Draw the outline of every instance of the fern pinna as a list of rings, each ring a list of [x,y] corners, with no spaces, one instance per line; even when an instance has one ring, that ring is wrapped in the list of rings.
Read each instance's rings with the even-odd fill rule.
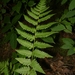
[[[33,26],[29,26],[21,22],[19,22],[19,24],[23,30],[23,31],[19,29],[16,29],[19,35],[23,37],[25,39],[18,38],[17,40],[19,43],[20,44],[25,47],[27,48],[23,49],[15,50],[20,54],[24,56],[25,57],[20,57],[15,59],[24,66],[21,67],[21,68],[14,70],[17,72],[23,75],[37,75],[36,71],[40,72],[44,74],[45,74],[45,73],[37,61],[36,58],[40,58],[51,57],[53,57],[45,52],[41,51],[41,49],[49,47],[53,47],[51,45],[42,41],[41,43],[41,39],[39,42],[39,39],[45,38],[55,33],[56,32],[48,31],[47,30],[48,28],[54,24],[56,23],[54,22],[53,22],[45,24],[41,24],[41,22],[43,22],[51,18],[54,14],[50,14],[51,11],[47,9],[49,8],[47,7],[46,6],[46,0],[40,0],[40,1],[36,7],[32,8],[30,9],[32,10],[27,10],[28,15],[24,15],[25,20]]]

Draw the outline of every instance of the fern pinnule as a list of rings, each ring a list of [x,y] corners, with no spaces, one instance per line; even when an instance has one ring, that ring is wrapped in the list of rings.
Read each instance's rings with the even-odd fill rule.
[[[20,44],[23,46],[29,48],[27,49],[32,49],[33,48],[33,44],[31,42],[24,40],[18,38],[17,40],[19,43]]]
[[[37,15],[39,15],[40,14],[38,10],[38,8],[36,12],[35,8],[31,8],[31,12],[32,12]]]
[[[28,26],[19,21],[19,24],[22,28],[23,29],[32,33],[35,33],[36,29]]]
[[[52,56],[47,53],[44,52],[38,49],[35,49],[32,54],[34,54],[32,55],[38,58],[40,58],[51,57],[52,59]]]
[[[35,26],[39,23],[35,20],[33,19],[32,19],[26,15],[24,15],[25,20]]]
[[[53,31],[49,32],[36,32],[35,37],[36,38],[44,38],[49,36],[57,32],[51,32]]]
[[[37,20],[39,17],[39,16],[28,10],[27,9],[27,13],[30,14],[28,15]]]
[[[29,58],[32,56],[32,51],[23,49],[20,49],[15,51],[22,55]]]
[[[17,72],[23,75],[28,75],[30,70],[30,67],[22,67],[20,68],[15,70],[15,72]]]
[[[40,18],[41,17],[48,15],[52,10],[45,12],[40,14]]]
[[[49,19],[53,16],[55,15],[53,14],[48,14],[50,15],[46,15],[46,16],[39,19],[38,22],[40,22],[38,23],[43,22]]]
[[[41,10],[43,11],[40,12],[41,14],[45,12],[50,8],[48,7],[45,8]]]
[[[41,49],[43,48],[54,47],[49,44],[42,42],[36,41],[34,44],[34,46]]]
[[[22,58],[16,58],[17,61],[23,65],[28,66],[31,64],[31,60],[30,59]]]
[[[22,36],[22,37],[27,39],[31,41],[35,40],[34,39],[34,36],[31,34],[25,32],[18,29],[15,30],[19,33],[17,34],[21,34],[19,35]]]
[[[35,28],[38,30],[43,30],[48,28],[57,23],[58,22],[49,22],[51,23],[40,25],[39,25]]]

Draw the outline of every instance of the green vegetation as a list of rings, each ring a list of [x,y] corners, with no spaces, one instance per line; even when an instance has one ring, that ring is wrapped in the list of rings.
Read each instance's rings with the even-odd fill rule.
[[[52,49],[51,52],[58,53],[65,56],[74,54],[75,52],[75,0],[61,0],[61,3],[60,0],[56,0],[56,2],[51,0],[15,0],[2,0],[0,3],[0,38],[0,45],[3,46],[8,43],[9,43],[11,47],[14,51],[12,51],[12,56],[0,62],[0,74],[9,75],[20,75],[18,74],[25,75],[37,75],[37,71],[38,72],[45,74],[41,66],[38,62],[37,58],[40,59],[42,59],[46,57],[51,58],[53,57],[51,53],[47,52],[46,51],[47,48]],[[63,10],[60,10],[61,9]]]

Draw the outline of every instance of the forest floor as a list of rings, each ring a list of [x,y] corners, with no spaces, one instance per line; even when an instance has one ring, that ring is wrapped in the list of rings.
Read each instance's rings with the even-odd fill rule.
[[[40,60],[41,65],[46,73],[46,75],[75,75],[75,55],[68,56],[64,57],[59,54],[58,53],[55,57],[51,58],[46,58],[42,60]],[[37,75],[41,75],[43,74],[39,74]]]

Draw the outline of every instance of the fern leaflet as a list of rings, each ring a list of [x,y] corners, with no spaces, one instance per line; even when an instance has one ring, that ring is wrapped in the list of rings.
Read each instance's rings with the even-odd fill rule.
[[[22,28],[23,29],[30,32],[35,33],[36,29],[35,31],[35,28],[32,28],[26,25],[21,22],[19,22],[19,24]]]
[[[34,36],[30,34],[25,32],[18,29],[15,30],[19,33],[17,34],[19,34],[23,37],[31,41],[35,40],[34,39]]]
[[[33,44],[28,41],[23,40],[18,38],[17,40],[21,45],[30,49],[34,48],[33,47]]]

